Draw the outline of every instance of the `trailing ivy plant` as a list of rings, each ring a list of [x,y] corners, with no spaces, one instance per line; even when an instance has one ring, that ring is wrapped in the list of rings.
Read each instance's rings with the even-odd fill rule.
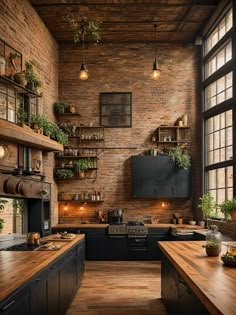
[[[69,14],[64,17],[64,20],[68,23],[71,28],[73,32],[73,39],[75,43],[78,43],[82,41],[83,36],[87,35],[90,37],[97,43],[101,40],[101,33],[102,35],[101,26],[101,22],[95,21],[89,21],[85,18],[81,19],[80,21],[75,19],[72,15]]]
[[[191,159],[190,155],[181,148],[179,146],[175,146],[177,147],[171,149],[168,153],[172,162],[173,162],[180,168],[182,168],[186,170],[191,166]]]

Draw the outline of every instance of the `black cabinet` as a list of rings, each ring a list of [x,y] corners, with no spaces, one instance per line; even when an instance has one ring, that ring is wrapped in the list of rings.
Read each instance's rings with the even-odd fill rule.
[[[85,266],[85,244],[84,240],[82,241],[81,241],[77,247],[76,262],[77,269],[76,270],[76,286],[78,289],[79,285],[80,287],[81,281],[83,277]]]
[[[71,302],[76,290],[76,283],[77,267],[75,257],[77,257],[77,255],[76,248],[73,248],[64,258],[64,259],[61,264],[60,269],[60,314],[65,314],[66,311]]]
[[[22,288],[16,293],[11,296],[3,302],[0,305],[0,313],[3,315],[30,315],[30,304],[29,287],[27,286],[23,288]]]
[[[178,167],[170,160],[169,156],[131,156],[132,186],[132,197],[137,198],[179,198],[177,197],[184,198],[190,197],[191,189],[191,170],[190,168],[186,170]]]
[[[46,272],[42,272],[39,274],[34,278],[32,280],[30,283],[30,314],[44,315],[47,314],[47,289],[46,276]]]
[[[169,315],[174,315],[178,314],[185,315],[210,315],[210,314],[205,307],[199,300],[186,283],[171,263],[163,254],[161,266],[161,295],[164,303]]]
[[[148,245],[148,259],[153,260],[160,260],[161,258],[161,251],[159,247],[158,248],[158,243],[159,241],[168,240],[169,235],[170,233],[170,229],[168,228],[149,228],[148,231],[147,243]]]
[[[59,315],[59,310],[60,310],[59,306],[60,292],[60,262],[58,261],[48,268],[47,273],[47,305],[48,311],[47,315]]]
[[[110,260],[127,260],[128,256],[127,239],[128,238],[124,235],[109,235],[107,241],[108,248],[107,249],[107,259]]]

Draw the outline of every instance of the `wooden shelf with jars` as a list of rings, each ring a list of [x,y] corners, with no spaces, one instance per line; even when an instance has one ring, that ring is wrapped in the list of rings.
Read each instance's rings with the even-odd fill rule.
[[[77,193],[72,194],[68,192],[60,192],[58,195],[58,201],[61,202],[67,203],[72,202],[77,203],[99,203],[104,202],[103,195],[104,194],[100,191],[96,191],[96,190],[92,192],[85,191],[87,192],[83,192]]]
[[[152,136],[151,140],[153,143],[160,144],[165,144],[184,145],[188,145],[191,143],[190,134],[190,126],[159,126],[155,131]]]

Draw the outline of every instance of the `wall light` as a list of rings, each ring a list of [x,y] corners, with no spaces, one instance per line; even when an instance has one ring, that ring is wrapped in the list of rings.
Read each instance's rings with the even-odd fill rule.
[[[79,209],[80,211],[84,210],[85,206],[87,203],[88,202],[84,202],[83,204]]]
[[[82,29],[82,64],[81,64],[79,76],[80,80],[87,80],[89,75],[88,74],[88,69],[86,67],[84,53],[84,41],[85,31],[83,27]]]
[[[151,77],[153,80],[157,80],[160,77],[161,71],[158,64],[156,55],[157,55],[156,43],[157,41],[157,24],[154,24],[155,32],[155,59],[153,65],[152,74],[151,72]]]

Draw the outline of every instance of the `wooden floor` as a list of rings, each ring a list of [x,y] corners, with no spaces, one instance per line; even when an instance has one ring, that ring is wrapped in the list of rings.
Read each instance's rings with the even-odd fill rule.
[[[155,261],[139,261],[134,262],[130,261],[122,262],[93,262],[86,262],[86,272],[82,284],[73,301],[66,315],[155,315],[168,315],[160,298],[160,263]]]

